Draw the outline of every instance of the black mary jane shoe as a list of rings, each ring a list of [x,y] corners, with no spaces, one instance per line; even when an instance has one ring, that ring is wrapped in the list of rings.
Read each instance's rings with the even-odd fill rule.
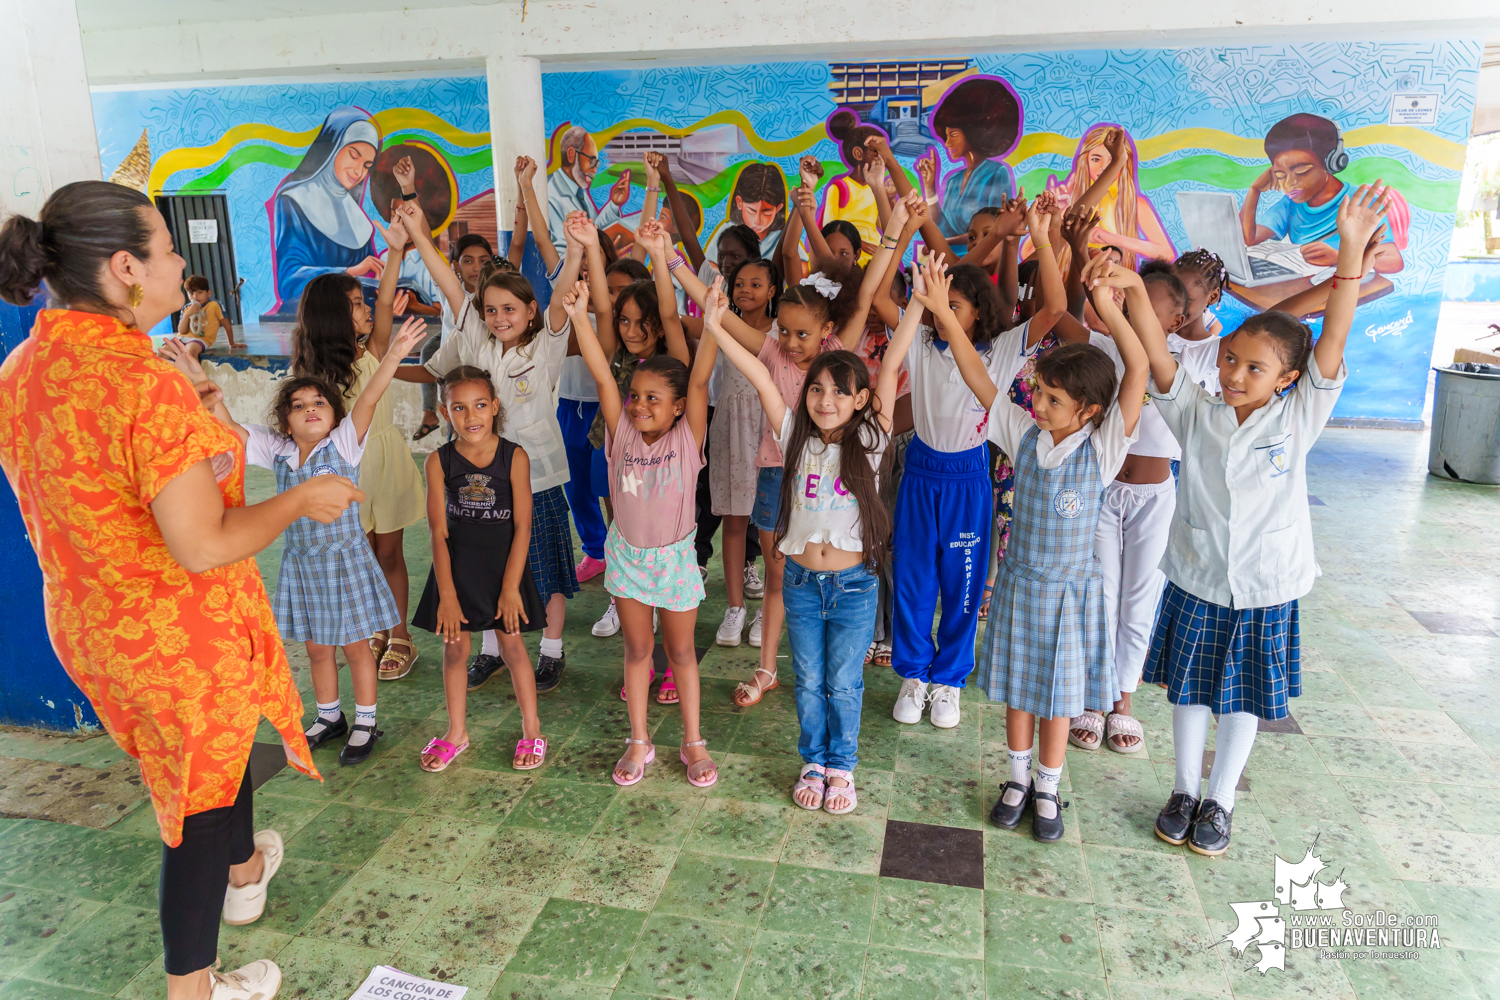
[[[555,689],[560,685],[565,668],[565,657],[553,657],[541,654],[538,658],[534,671],[536,690],[538,694],[546,693]]]
[[[351,733],[362,731],[368,734],[369,738],[362,745],[354,746],[347,742],[340,753],[339,760],[340,764],[346,766],[361,763],[369,757],[382,733],[373,726],[360,724],[356,724],[351,729]]]
[[[322,728],[316,734],[309,732],[305,734],[310,750],[315,750],[322,745],[336,738],[344,736],[348,733],[349,729],[346,717],[341,711],[337,721],[331,724],[320,718],[315,720],[313,728],[321,724]]]
[[[1026,809],[1031,802],[1033,790],[1031,785],[1023,785],[1014,781],[1007,781],[1001,790],[1001,794],[989,814],[990,821],[998,827],[1009,830],[1018,826]],[[1013,806],[1005,803],[1005,793],[1012,788],[1019,790],[1023,793],[1019,802]]]
[[[1175,846],[1180,846],[1186,842],[1199,805],[1199,799],[1184,792],[1174,791],[1168,802],[1159,813],[1154,826],[1155,835],[1162,840]]]
[[[1063,805],[1056,794],[1033,791],[1032,836],[1036,841],[1049,843],[1061,840],[1065,831],[1062,815]],[[1056,815],[1051,818],[1044,818],[1036,807],[1037,801],[1050,801],[1055,805]]]
[[[479,689],[496,673],[505,668],[504,660],[499,656],[481,653],[472,658],[467,669],[467,691],[473,691]]]
[[[1192,851],[1201,855],[1213,857],[1223,855],[1229,848],[1231,836],[1232,810],[1225,810],[1216,800],[1204,799],[1199,807],[1188,837],[1188,846]]]

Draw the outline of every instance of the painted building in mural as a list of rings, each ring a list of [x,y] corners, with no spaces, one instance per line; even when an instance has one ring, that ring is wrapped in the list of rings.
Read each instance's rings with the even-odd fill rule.
[[[1111,129],[1123,129],[1125,166],[1105,197],[1092,244],[1116,247],[1135,264],[1205,246],[1226,259],[1232,280],[1216,312],[1227,329],[1326,274],[1337,254],[1332,213],[1352,186],[1381,179],[1396,193],[1385,238],[1364,281],[1349,361],[1353,376],[1336,416],[1419,419],[1478,74],[1479,41],[1451,41],[983,55],[911,61],[815,62],[545,74],[549,226],[557,244],[566,212],[582,208],[624,249],[642,217],[646,151],[664,153],[709,258],[722,228],[742,222],[755,230],[766,254],[777,246],[804,155],[822,164],[818,198],[820,220],[845,219],[873,243],[879,222],[863,142],[882,135],[959,250],[973,213],[1017,192],[1053,190],[1064,203],[1078,197],[1113,160],[1104,140]],[[307,277],[341,269],[373,284],[385,262],[372,219],[388,217],[395,162],[409,154],[419,166],[418,194],[440,240],[472,229],[496,235],[484,79],[101,92],[94,98],[106,170],[127,160],[145,129],[152,152],[148,184],[153,194],[219,190],[228,200],[247,316],[286,317]],[[401,261],[404,284],[422,298],[432,294],[418,266]]]

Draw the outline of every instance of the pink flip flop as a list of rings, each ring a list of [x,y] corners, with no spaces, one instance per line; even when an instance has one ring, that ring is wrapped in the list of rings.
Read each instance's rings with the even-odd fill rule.
[[[664,705],[674,705],[679,704],[680,699],[678,695],[672,670],[670,666],[666,670],[663,681],[657,693],[656,698],[657,703]]]
[[[513,770],[529,770],[538,768],[544,763],[547,747],[545,738],[540,737],[535,739],[523,739],[518,741],[513,759]],[[535,764],[523,765],[514,762],[524,755],[536,755],[538,759]]]
[[[430,768],[423,767],[423,770],[433,773],[443,771],[461,753],[470,745],[468,741],[456,746],[448,741],[435,737],[428,743],[419,756],[419,767],[421,757],[431,753],[439,759],[439,766]]]
[[[622,701],[628,701],[626,694],[626,689],[623,683],[620,692],[620,697]],[[648,682],[648,686],[655,681],[655,671],[653,666],[650,679]],[[670,667],[668,676],[670,676]]]

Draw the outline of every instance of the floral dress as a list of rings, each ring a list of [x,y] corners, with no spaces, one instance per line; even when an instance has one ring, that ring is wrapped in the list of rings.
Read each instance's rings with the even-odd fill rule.
[[[1001,451],[995,464],[993,476],[995,484],[994,503],[996,515],[997,559],[1004,559],[1008,544],[1013,513],[1014,489],[1014,467],[1011,457]],[[1035,351],[1030,354],[1015,377],[1009,389],[1010,400],[1032,414],[1032,398],[1037,385],[1036,361],[1044,353],[1057,346],[1058,341],[1055,333],[1049,332],[1039,342]]]

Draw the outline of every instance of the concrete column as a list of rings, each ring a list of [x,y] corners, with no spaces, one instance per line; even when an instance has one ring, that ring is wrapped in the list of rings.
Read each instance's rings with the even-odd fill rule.
[[[101,169],[75,0],[53,0],[12,5],[14,20],[11,30],[0,32],[0,92],[6,96],[0,104],[0,215],[16,213],[36,214],[52,191],[72,181],[101,178]]]
[[[522,155],[531,156],[540,165],[535,182],[538,201],[546,206],[546,137],[544,128],[541,63],[538,58],[505,53],[488,56],[486,68],[498,230],[508,234],[513,226],[515,205],[518,193],[514,172],[515,157]]]

